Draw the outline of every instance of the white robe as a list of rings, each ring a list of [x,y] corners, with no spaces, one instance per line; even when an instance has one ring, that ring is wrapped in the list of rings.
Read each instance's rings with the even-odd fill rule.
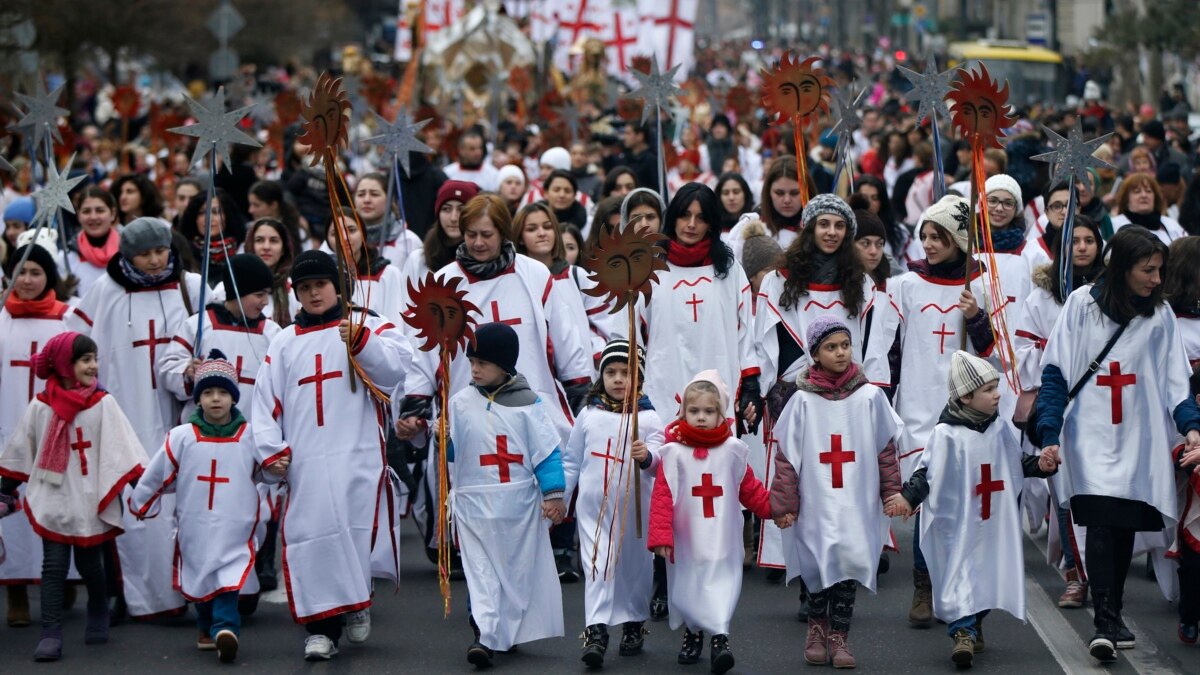
[[[644,547],[645,538],[638,539],[634,488],[629,453],[629,427],[621,429],[621,414],[590,406],[579,415],[563,456],[568,498],[578,485],[575,511],[585,585],[585,625],[616,625],[631,621],[646,621],[649,617],[649,602],[653,584],[653,555]],[[648,532],[649,504],[657,463],[653,459],[650,467],[641,471],[641,532]],[[638,413],[640,439],[645,439],[664,428],[656,411],[645,410]]]
[[[471,613],[480,631],[480,643],[491,649],[505,651],[517,644],[564,635],[561,591],[548,534],[549,522],[542,518],[542,491],[536,480],[535,469],[560,446],[559,436],[550,422],[546,402],[540,401],[528,406],[510,407],[492,403],[473,387],[462,390],[450,400],[450,434],[455,453],[449,469],[453,488],[449,498],[451,514],[461,553],[470,597]]]
[[[177,398],[158,381],[157,361],[179,326],[199,304],[200,275],[185,272],[181,280],[149,289],[130,292],[107,275],[95,281],[78,307],[82,320],[67,319],[68,328],[90,335],[98,346],[99,377],[128,417],[144,448],[158,448],[169,430],[178,423],[180,408]],[[173,495],[163,498],[163,507],[168,515],[149,521],[138,521],[126,514],[124,518],[124,535],[117,540],[125,596],[131,615],[150,616],[177,612],[185,606],[185,600],[173,587],[172,573],[175,525]],[[185,306],[184,292],[189,300]]]
[[[896,410],[905,424],[899,445],[902,480],[907,480],[914,470],[947,398],[947,385],[952,355],[958,349],[965,328],[963,314],[957,307],[964,283],[924,276],[915,272],[909,272],[891,280],[889,287],[901,317],[900,335],[901,345],[901,375],[894,401]],[[982,312],[987,308],[982,277],[975,277],[970,284]],[[966,342],[968,352],[975,353],[969,336]]]
[[[577,266],[570,266],[569,275],[579,290],[581,299],[590,329],[591,352],[594,358],[598,357],[609,340],[614,336],[616,327],[623,321],[627,322],[626,313],[611,314],[612,307],[611,302],[606,298],[599,298],[582,292],[597,287],[596,282],[592,281],[587,271]]]
[[[219,349],[236,370],[240,395],[239,405],[248,422],[252,419],[252,401],[255,382],[271,341],[282,330],[267,314],[254,328],[222,323],[211,309],[206,309],[203,336],[199,351],[200,359],[207,359],[211,350]],[[196,351],[194,347],[199,317],[198,313],[184,321],[175,332],[170,343],[165,346],[157,364],[160,382],[183,403],[181,419],[188,419],[195,408],[192,383],[185,382],[184,375]]]
[[[853,579],[874,593],[880,554],[888,541],[889,519],[883,514],[877,455],[901,434],[902,422],[892,409],[882,389],[867,383],[842,400],[832,401],[799,389],[787,403],[773,431],[780,450],[799,475],[800,508],[794,527],[783,532],[783,549],[789,581],[799,575],[810,590],[826,589],[841,581]]]
[[[1177,239],[1187,236],[1186,230],[1175,220],[1165,215],[1161,216],[1162,228],[1150,231],[1165,244],[1169,245]],[[1111,217],[1112,230],[1114,234],[1123,227],[1131,224],[1130,219],[1122,213]]]
[[[669,271],[658,273],[659,283],[654,286],[650,301],[641,317],[649,329],[646,344],[646,376],[644,390],[659,414],[673,416],[679,408],[683,390],[697,372],[707,369],[716,369],[733,393],[744,376],[759,375],[758,359],[754,352],[753,322],[751,288],[740,264],[734,262],[725,277],[718,278],[712,265],[681,267],[668,262]],[[725,416],[733,416],[733,396]]]
[[[357,306],[370,309],[387,321],[398,324],[403,322],[404,303],[406,294],[404,288],[405,281],[399,267],[390,263],[372,275],[361,275],[353,285],[352,302]]]
[[[1200,314],[1178,314],[1177,320],[1186,355],[1190,362],[1194,365],[1200,362]]]
[[[76,293],[79,297],[84,297],[90,288],[97,280],[106,275],[106,268],[98,267],[82,260],[74,250],[69,250],[67,256],[71,272],[79,281]],[[65,278],[65,269],[63,270]]]
[[[1025,621],[1025,586],[1022,539],[1018,500],[1023,480],[1021,463],[1022,451],[1009,426],[995,421],[982,434],[964,427],[940,423],[935,427],[918,465],[925,469],[931,492],[921,507],[920,542],[933,585],[933,614],[947,623],[987,610],[1000,608]]]
[[[693,457],[694,448],[675,442],[665,444],[659,450],[660,474],[655,480],[663,480],[671,495],[673,507],[673,555],[667,566],[669,617],[672,631],[684,626],[693,631],[705,631],[711,634],[727,634],[741,592],[744,558],[742,509],[739,498],[741,485],[749,470],[746,444],[732,437],[721,445],[710,449],[705,459],[698,460]]]
[[[175,514],[178,525],[174,570],[177,587],[190,602],[205,602],[222,593],[241,590],[253,572],[257,547],[256,536],[260,515],[260,494],[256,485],[261,478],[249,424],[243,424],[234,436],[226,438],[204,438],[199,427],[189,423],[174,428],[149,464],[127,504],[137,516],[154,518],[157,514],[155,507],[163,493],[176,493]]]
[[[1169,528],[1177,520],[1175,470],[1169,451],[1176,433],[1172,413],[1177,405],[1190,397],[1189,378],[1191,371],[1174,314],[1166,304],[1159,305],[1151,317],[1136,316],[1075,399],[1067,404],[1061,435],[1061,466],[1054,478],[1056,494],[1065,508],[1075,495],[1098,495],[1145,502],[1160,512]],[[1074,385],[1118,327],[1100,311],[1091,294],[1092,286],[1087,284],[1069,295],[1049,339],[1042,364],[1058,366],[1069,388]]]
[[[338,320],[325,324],[302,329],[296,323],[281,331],[271,344],[264,365],[260,369],[254,391],[254,435],[260,462],[265,468],[286,455],[292,459],[286,475],[288,489],[280,533],[283,544],[284,582],[294,620],[304,623],[370,607],[371,553],[377,526],[384,533],[391,523],[376,523],[380,498],[385,484],[385,414],[356,376],[356,391],[351,393],[349,379],[352,369],[344,342],[339,338]],[[366,340],[360,343],[355,359],[382,391],[393,392],[411,364],[412,351],[408,340],[393,324],[374,317],[366,317]]]

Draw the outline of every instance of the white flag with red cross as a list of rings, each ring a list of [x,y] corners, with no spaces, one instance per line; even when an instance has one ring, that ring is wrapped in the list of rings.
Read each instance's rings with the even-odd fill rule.
[[[698,10],[698,0],[638,0],[637,8],[640,21],[638,34],[637,53],[647,55],[657,55],[661,70],[665,71],[676,64],[682,66],[676,71],[675,80],[681,82],[685,80],[694,64],[694,25]]]

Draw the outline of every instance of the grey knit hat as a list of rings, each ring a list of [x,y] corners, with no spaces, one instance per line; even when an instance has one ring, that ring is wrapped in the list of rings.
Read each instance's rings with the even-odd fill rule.
[[[999,375],[996,370],[988,361],[960,350],[953,353],[949,377],[950,400],[954,401],[973,392],[991,382],[999,380]]]
[[[170,223],[163,219],[151,217],[138,217],[123,227],[120,232],[119,247],[120,254],[127,260],[131,260],[134,256],[155,248],[163,247],[170,248],[172,241],[172,233]]]
[[[751,220],[743,227],[741,234],[743,242],[741,263],[747,278],[752,278],[764,269],[773,269],[777,267],[784,253],[781,247],[773,238],[769,236],[764,225],[761,220]]]
[[[857,226],[856,219],[852,210],[845,201],[833,194],[823,193],[812,197],[803,210],[801,219],[806,227],[812,224],[820,215],[827,214],[836,215],[844,219],[848,226],[848,236],[853,239]]]

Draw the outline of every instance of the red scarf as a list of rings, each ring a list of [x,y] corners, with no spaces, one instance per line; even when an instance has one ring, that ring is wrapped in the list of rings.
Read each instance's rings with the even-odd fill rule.
[[[37,466],[43,479],[54,485],[61,485],[62,475],[66,471],[70,452],[70,432],[77,414],[95,405],[107,393],[94,384],[90,387],[65,388],[56,376],[51,376],[47,381],[46,390],[37,395],[37,399],[50,406],[54,413],[49,423],[39,456]]]
[[[849,367],[840,375],[836,375],[825,369],[815,365],[808,370],[808,378],[813,384],[825,389],[832,391],[840,391],[845,387],[847,383],[857,375],[859,371],[857,364],[851,363]]]
[[[675,240],[669,241],[667,256],[669,262],[682,267],[695,267],[712,264],[710,253],[712,242],[710,238],[706,238],[691,246],[684,245]]]
[[[119,251],[119,235],[115,228],[110,228],[109,232],[102,247],[93,246],[85,233],[81,231],[77,238],[77,245],[82,260],[100,269],[105,269],[108,263]]]
[[[58,300],[53,290],[48,290],[38,298],[31,300],[20,299],[15,292],[10,293],[5,303],[5,308],[12,317],[19,318],[34,316],[40,317],[61,315],[65,304]]]
[[[706,459],[709,449],[719,446],[731,437],[731,430],[728,422],[719,425],[712,429],[698,429],[687,423],[684,419],[680,418],[670,423],[665,430],[666,437],[672,441],[681,443],[693,448],[694,457],[698,459]]]

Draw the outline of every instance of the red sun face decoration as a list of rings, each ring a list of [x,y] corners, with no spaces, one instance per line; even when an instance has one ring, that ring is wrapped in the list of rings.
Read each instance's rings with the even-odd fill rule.
[[[479,314],[479,309],[466,299],[466,288],[458,289],[461,278],[442,279],[429,272],[416,289],[410,279],[407,285],[411,303],[403,314],[404,321],[417,330],[418,347],[424,351],[430,351],[440,346],[452,359],[463,345],[474,341],[474,327],[477,322],[473,314]]]
[[[1016,120],[1009,115],[1011,109],[1008,105],[1009,89],[1007,81],[1002,87],[989,74],[984,64],[980,63],[978,72],[966,69],[961,71],[960,78],[952,84],[952,90],[946,98],[954,104],[951,119],[953,126],[969,139],[983,147],[1003,148],[999,140],[1006,128],[1012,127]]]
[[[130,120],[134,118],[140,106],[140,97],[136,89],[129,85],[123,85],[118,87],[113,91],[112,98],[113,108],[121,119]]]
[[[306,120],[302,126],[303,132],[296,141],[311,147],[311,166],[316,166],[321,163],[327,151],[348,144],[348,127],[351,105],[342,86],[342,80],[334,78],[324,71],[318,78],[309,101],[303,105],[302,116]]]
[[[616,313],[627,305],[633,305],[639,295],[644,295],[648,304],[654,282],[658,281],[656,271],[667,271],[667,265],[658,254],[666,237],[657,233],[644,231],[635,225],[629,225],[622,230],[618,228],[600,236],[595,253],[582,264],[597,285],[582,292],[600,298],[609,298],[613,303],[612,313]]]
[[[812,57],[798,62],[791,52],[787,52],[779,64],[771,70],[763,70],[762,99],[763,106],[776,117],[778,122],[790,121],[798,116],[805,125],[818,114],[830,112],[830,90],[835,84],[822,68],[817,67],[819,57]]]

